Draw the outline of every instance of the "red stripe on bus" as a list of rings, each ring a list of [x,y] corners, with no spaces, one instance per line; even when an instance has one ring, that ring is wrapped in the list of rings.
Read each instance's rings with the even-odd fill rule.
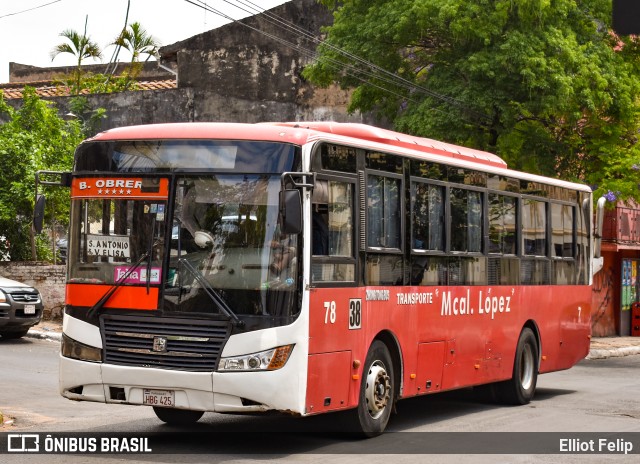
[[[104,305],[105,308],[121,308],[141,310],[154,310],[158,309],[158,300],[159,292],[158,288],[151,287],[148,294],[146,287],[132,286],[122,286],[116,290],[109,300]],[[112,287],[111,285],[70,283],[66,287],[66,304],[76,306],[82,306],[91,307],[105,295]]]

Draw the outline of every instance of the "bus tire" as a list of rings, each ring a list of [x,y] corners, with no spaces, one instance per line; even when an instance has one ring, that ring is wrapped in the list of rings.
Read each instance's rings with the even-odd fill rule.
[[[164,422],[171,425],[188,425],[196,422],[203,416],[204,412],[202,411],[198,411],[157,407],[154,406],[153,409],[157,417]]]
[[[532,330],[528,328],[524,328],[520,335],[517,345],[512,378],[507,381],[495,384],[496,399],[505,404],[520,405],[528,404],[532,399],[534,395],[536,387],[538,371],[538,347],[536,338]]]
[[[367,355],[362,375],[358,406],[355,412],[357,434],[364,437],[372,437],[380,435],[385,429],[389,420],[395,399],[394,367],[391,356],[387,347],[382,341],[376,339],[371,346]]]

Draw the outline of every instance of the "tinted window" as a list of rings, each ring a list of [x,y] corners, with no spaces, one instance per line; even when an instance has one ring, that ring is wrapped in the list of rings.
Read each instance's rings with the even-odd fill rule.
[[[574,252],[573,241],[573,232],[574,220],[573,216],[574,208],[568,205],[551,204],[552,248],[552,256],[557,257],[573,257]]]
[[[403,171],[403,163],[401,157],[381,153],[375,152],[369,152],[366,156],[366,167],[370,169],[401,174]]]
[[[451,250],[463,252],[482,252],[482,195],[480,192],[461,189],[456,188],[452,188],[450,196],[451,214]]]
[[[489,194],[489,253],[509,254],[516,255],[516,238],[517,202],[516,198],[497,194]]]
[[[321,148],[319,152],[313,159],[313,167],[315,171],[326,170],[355,173],[356,169],[356,149],[350,147],[346,147],[334,145],[330,145],[324,144]]]
[[[522,228],[524,251],[524,255],[537,256],[546,256],[546,210],[544,202],[527,199],[523,200],[522,221]]]
[[[443,251],[445,242],[444,227],[444,216],[445,212],[444,193],[444,187],[431,185],[422,183],[413,183],[414,196],[414,202],[412,212],[413,229],[412,248],[419,250],[436,250]]]
[[[369,247],[401,248],[401,187],[402,183],[400,179],[373,175],[369,175],[367,182],[367,243]]]
[[[80,145],[76,153],[75,170],[80,171],[105,170],[115,172],[145,172],[161,170],[208,170],[256,173],[277,173],[295,170],[299,162],[298,151],[295,146],[281,143],[246,141],[198,140],[147,140],[143,141],[91,142]]]

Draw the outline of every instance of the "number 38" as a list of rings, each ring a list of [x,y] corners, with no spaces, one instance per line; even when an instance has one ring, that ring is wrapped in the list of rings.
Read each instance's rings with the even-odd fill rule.
[[[349,299],[349,329],[360,329],[362,325],[362,310],[361,299]],[[325,317],[324,321],[326,325],[327,323],[335,324],[337,316],[336,311],[336,305],[335,301],[330,301],[324,302],[325,313]]]

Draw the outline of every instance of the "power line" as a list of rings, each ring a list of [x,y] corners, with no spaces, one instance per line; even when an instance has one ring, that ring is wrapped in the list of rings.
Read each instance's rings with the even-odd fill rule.
[[[42,8],[59,2],[63,0],[56,0],[51,2],[34,7],[24,10],[12,13],[7,14],[0,16],[0,19],[7,17],[18,15],[24,13]]]
[[[224,18],[242,25],[273,40],[297,51],[313,59],[317,58],[317,52],[305,48],[280,37],[265,32],[259,29],[234,19],[226,14],[214,9],[209,8],[210,11],[223,17]],[[370,77],[379,79],[380,77],[366,71],[358,69],[345,63],[340,62],[336,60],[328,59],[333,65],[334,69],[338,69],[345,66],[349,69],[346,73],[362,82],[412,102],[417,103],[417,102],[405,96],[367,80],[365,80],[358,76],[360,74],[368,75]],[[184,0],[203,9],[208,8],[204,5],[198,5],[191,0]],[[198,3],[203,4],[203,1],[196,0]],[[392,82],[387,80],[387,83],[394,83]],[[273,21],[266,21],[273,24]],[[247,10],[242,10],[246,12]]]
[[[320,39],[294,24],[281,18],[274,14],[261,8],[257,5],[249,0],[222,0],[226,3],[231,4],[237,2],[244,5],[249,4],[253,6],[253,10],[275,20],[286,28],[291,29],[296,33],[302,35],[316,44],[325,46],[332,50],[369,68],[382,74],[386,78],[376,74],[369,73],[365,73],[374,78],[383,80],[388,83],[402,87],[410,91],[418,91],[434,98],[459,107],[466,110],[487,121],[491,119],[485,114],[469,108],[465,102],[433,91],[400,76],[354,54]],[[361,73],[362,71],[346,63],[351,69]],[[334,62],[343,65],[345,64],[334,60]]]
[[[265,10],[249,0],[222,0],[226,3],[250,15],[260,14],[266,22],[280,29],[293,32],[297,37],[307,41],[313,42],[316,46],[323,45],[336,52],[340,55],[361,65],[366,69],[357,68],[353,65],[324,56],[325,63],[335,70],[342,71],[347,75],[360,81],[367,85],[374,87],[417,104],[415,100],[373,82],[369,79],[379,80],[384,84],[396,86],[412,92],[423,93],[433,98],[457,107],[484,121],[490,121],[490,117],[483,113],[472,109],[464,102],[431,90],[408,80],[352,53],[321,40],[311,33],[289,22],[270,12]],[[316,51],[310,50],[237,20],[226,14],[209,7],[202,0],[184,0],[190,3],[257,32],[296,50],[312,59],[318,59],[319,55]],[[442,111],[434,107],[435,111]],[[365,79],[361,76],[369,77]]]

